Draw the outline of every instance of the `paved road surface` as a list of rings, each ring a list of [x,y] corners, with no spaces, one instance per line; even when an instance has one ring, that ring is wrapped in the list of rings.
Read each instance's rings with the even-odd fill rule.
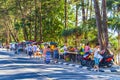
[[[7,53],[4,51],[5,52],[0,52],[0,80],[120,80],[120,73],[116,72],[118,73],[112,73],[96,72],[90,71],[79,68],[75,68],[71,66],[71,67],[66,65],[52,64],[44,64],[39,61],[39,60],[34,59],[30,59],[26,57],[15,55],[11,53]]]

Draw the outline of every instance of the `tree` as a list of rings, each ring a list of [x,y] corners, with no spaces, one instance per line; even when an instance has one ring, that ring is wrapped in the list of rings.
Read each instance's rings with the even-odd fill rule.
[[[103,34],[105,39],[105,43],[103,44],[105,44],[105,48],[107,48],[108,44],[108,32],[107,23],[107,19],[106,6],[106,0],[102,0],[102,4],[103,14],[103,21],[102,19],[103,25],[102,26],[104,34],[103,32]]]
[[[67,0],[63,0],[65,1],[64,4],[65,17],[65,29],[67,29]],[[65,37],[65,43],[67,43],[67,37]]]
[[[117,64],[119,64],[120,66],[120,61],[119,63],[120,57],[119,58],[120,54],[119,52],[120,50],[120,26],[119,28],[120,24],[119,20],[120,18],[119,14],[120,12],[120,3],[119,2],[120,0],[109,0],[111,1],[107,1],[108,6],[107,4],[108,7],[107,7],[109,11],[110,13],[111,11],[111,16],[109,18],[109,28],[113,30],[118,33],[118,37],[117,38],[118,41],[117,44],[118,42],[117,51],[114,52],[118,54],[118,59]],[[116,60],[116,56],[115,54],[115,58]]]
[[[9,41],[17,41],[30,40],[34,40],[42,42],[42,41],[46,42],[51,41],[53,41],[63,44],[66,37],[68,44],[78,45],[79,42],[96,41],[96,28],[99,28],[98,31],[99,42],[100,42],[103,47],[104,45],[104,44],[108,45],[107,36],[107,27],[104,26],[108,26],[106,25],[107,19],[106,14],[109,12],[106,12],[106,2],[107,1],[103,0],[99,2],[97,2],[99,0],[96,0],[98,6],[98,8],[100,4],[103,8],[99,9],[98,9],[101,14],[99,14],[100,17],[96,18],[97,20],[99,19],[101,20],[97,21],[97,26],[99,25],[99,27],[96,27],[94,23],[95,21],[93,6],[93,1],[91,0],[1,0],[0,3],[1,3],[0,8],[0,21],[2,24],[3,32],[1,29],[0,31],[2,31],[1,35],[4,34],[5,34],[5,28],[6,26],[9,31],[9,37],[10,35]],[[117,14],[114,10],[118,9],[116,7],[115,9],[113,8],[117,6],[113,6],[111,12],[113,11],[116,14],[113,14],[113,16],[117,16]],[[65,32],[62,30],[69,31],[64,35],[69,35],[62,37],[61,34],[63,32]],[[114,2],[114,0],[106,0],[110,3],[112,1]],[[111,5],[115,5],[116,3],[115,3]],[[115,2],[118,1],[116,0],[115,0]],[[91,38],[89,37],[90,35],[91,37]],[[98,14],[96,14],[97,15],[98,17]]]
[[[42,13],[41,9],[42,5],[42,1],[41,1],[39,6],[40,8],[39,7],[40,11],[40,18],[39,16],[40,22],[40,42],[43,42],[42,29]]]
[[[104,9],[103,9],[103,16],[102,17],[100,13],[99,3],[98,0],[94,0],[95,15],[96,15],[96,25],[98,29],[98,40],[101,46],[101,49],[107,49],[107,46],[108,46],[108,35],[107,34],[109,34],[107,33],[107,23],[106,23],[106,18],[108,18],[106,17],[106,1],[105,0],[102,1],[102,3],[103,5],[102,5]],[[103,18],[103,21],[102,21],[102,18]],[[104,31],[104,30],[106,30]],[[102,23],[103,22],[103,23]],[[106,32],[105,32],[106,31]]]

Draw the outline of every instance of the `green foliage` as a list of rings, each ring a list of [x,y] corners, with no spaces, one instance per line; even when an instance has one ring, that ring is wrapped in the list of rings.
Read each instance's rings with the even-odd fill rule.
[[[25,35],[27,40],[33,40],[35,36],[35,33],[37,33],[37,41],[41,40],[40,39],[40,27],[42,27],[42,31],[43,41],[47,42],[48,41],[53,41],[58,42],[63,45],[64,39],[63,37],[69,37],[69,42],[70,40],[71,44],[74,44],[75,36],[86,36],[84,37],[82,37],[81,41],[84,42],[85,42],[85,37],[91,42],[93,42],[97,41],[97,35],[96,20],[94,17],[94,10],[92,11],[89,9],[94,7],[93,6],[91,7],[91,5],[87,3],[88,0],[86,0],[85,4],[83,5],[81,1],[83,0],[67,0],[67,28],[66,30],[64,26],[65,18],[64,5],[64,0],[36,0],[37,1],[35,4],[35,0],[2,0],[0,2],[0,21],[3,29],[2,30],[0,26],[1,32],[1,35],[5,33],[5,28],[6,24],[11,25],[8,27],[10,27],[14,35],[14,36],[18,36],[18,38],[21,42],[22,41],[25,39]],[[119,13],[116,13],[112,15],[115,16],[110,18],[112,19],[108,19],[108,25],[111,26],[111,29],[118,30],[120,30],[120,23]],[[107,0],[107,8],[112,12],[114,7],[116,7],[120,4],[119,3],[120,0]],[[88,8],[88,15],[87,14],[84,16],[89,16],[88,17],[83,25],[82,21],[82,6],[84,6],[86,11],[84,12],[87,12],[87,8]],[[75,20],[76,14],[75,16],[76,8],[77,5],[78,13],[78,26],[75,26],[76,18]],[[91,12],[91,16],[93,18],[90,18],[89,12]],[[35,32],[35,25],[37,29]],[[42,18],[40,20],[40,14]],[[40,3],[41,5],[41,11],[40,8]],[[92,1],[90,0],[89,0],[89,2]],[[41,22],[42,26],[40,24]],[[3,37],[4,39],[4,36]],[[80,39],[79,40],[80,42]]]
[[[120,18],[119,17],[115,17],[113,18],[109,18],[108,20],[108,24],[109,28],[115,31],[119,31],[120,29]]]
[[[74,29],[66,29],[68,30],[63,30],[62,32],[62,36],[67,37],[72,35],[73,33],[74,35]]]
[[[15,23],[14,26],[14,27],[15,30],[19,30],[20,28],[20,24],[19,23]]]

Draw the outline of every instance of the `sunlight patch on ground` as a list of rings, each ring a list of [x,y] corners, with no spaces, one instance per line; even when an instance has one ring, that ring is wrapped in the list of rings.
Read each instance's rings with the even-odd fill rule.
[[[62,69],[61,69],[57,68],[59,69],[55,68],[53,69],[51,68],[47,69],[49,68],[43,69],[36,68],[32,67],[34,68],[23,68],[19,69],[7,70],[0,70],[0,75],[10,75],[22,73],[35,72],[40,72],[51,73],[62,73],[60,71],[56,71],[54,72],[54,70],[64,70]]]
[[[8,50],[4,48],[0,48],[0,51],[6,50],[6,51]]]
[[[56,70],[65,70],[62,68],[47,68],[45,69]]]
[[[111,77],[110,76],[106,76],[105,74],[105,76],[101,75],[85,75],[91,78],[97,79],[95,80],[101,80],[102,78],[106,79],[110,79]],[[100,78],[101,78],[101,79],[100,79]]]
[[[57,80],[57,78],[46,78],[43,80]]]
[[[26,68],[20,68],[22,69],[18,69],[8,70],[0,70],[0,75],[10,75],[22,73],[32,72],[36,72],[41,71],[40,69],[36,69],[30,68],[32,69]],[[47,70],[50,71],[52,70]]]
[[[0,58],[4,59],[5,58],[9,58],[9,56],[7,55],[0,55]]]
[[[4,64],[3,67],[10,66],[15,66],[13,65],[18,66],[32,66],[30,65],[35,66],[41,66],[45,64],[28,64],[30,63],[25,64],[13,63],[10,64]]]
[[[17,80],[38,80],[33,78],[32,78],[29,78],[25,79],[14,79]]]

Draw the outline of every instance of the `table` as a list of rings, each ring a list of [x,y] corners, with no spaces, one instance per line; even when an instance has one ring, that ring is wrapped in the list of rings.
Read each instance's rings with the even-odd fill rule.
[[[78,52],[72,52],[68,51],[67,53],[69,54],[70,58],[73,62],[77,62],[77,56]]]
[[[78,52],[73,52],[67,51],[67,55],[69,55],[71,61],[72,60],[73,62],[77,62],[77,56]],[[63,52],[59,52],[61,53],[58,55],[65,54]]]

